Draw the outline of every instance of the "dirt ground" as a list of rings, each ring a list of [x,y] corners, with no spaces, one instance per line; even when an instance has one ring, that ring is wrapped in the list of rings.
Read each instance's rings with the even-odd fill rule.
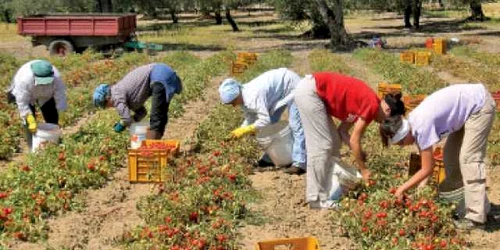
[[[14,249],[118,249],[114,242],[124,231],[142,223],[136,208],[137,200],[150,193],[152,185],[130,184],[127,180],[128,171],[124,167],[114,175],[114,179],[101,189],[90,190],[81,195],[87,206],[82,212],[74,211],[52,219],[49,223],[50,230],[48,242],[24,243],[16,245]],[[251,205],[250,209],[262,215],[266,222],[255,225],[247,225],[241,228],[241,249],[253,249],[256,242],[267,239],[292,237],[313,236],[318,238],[321,249],[356,249],[356,245],[348,238],[341,235],[339,225],[335,224],[330,211],[310,210],[305,204],[305,176],[289,176],[280,171],[259,173],[250,176],[254,187],[263,197],[259,203]],[[428,36],[456,37],[463,40],[478,42],[479,49],[493,53],[500,53],[500,25],[471,25],[464,28],[456,28],[457,20],[449,18],[423,18],[423,32],[412,32],[402,27],[402,18],[394,14],[386,14],[358,17],[347,17],[346,22],[348,31],[357,39],[369,40],[374,34],[379,34],[386,39],[391,50],[399,50],[422,44]],[[252,28],[252,36],[233,43],[234,49],[261,52],[283,48],[292,51],[294,58],[293,70],[303,75],[311,72],[308,62],[309,52],[316,48],[324,48],[329,40],[317,40],[313,41],[300,38],[295,34],[276,35],[272,32]],[[166,138],[188,139],[197,126],[218,102],[217,86],[223,78],[217,78],[212,80],[206,90],[205,99],[192,102],[185,106],[186,111],[183,117],[174,120],[168,125]],[[46,56],[47,52],[42,46],[32,48],[27,38],[17,37],[0,41],[0,52],[12,53],[22,58]],[[500,224],[489,225],[487,232],[475,232],[465,238],[473,244],[471,249],[500,249],[496,244],[496,239],[500,237]],[[368,82],[372,87],[384,80],[383,77],[369,70],[364,63],[353,59],[349,53],[341,55],[345,62],[355,70],[355,76]],[[491,202],[500,205],[500,169],[492,166],[489,170],[488,191]],[[266,21],[272,23],[278,16],[266,13],[248,17],[244,12],[236,16],[245,22]],[[439,77],[448,82],[455,83],[465,81],[447,72],[437,72]],[[202,58],[217,52],[209,49],[187,49]],[[140,25],[158,24],[154,20]]]

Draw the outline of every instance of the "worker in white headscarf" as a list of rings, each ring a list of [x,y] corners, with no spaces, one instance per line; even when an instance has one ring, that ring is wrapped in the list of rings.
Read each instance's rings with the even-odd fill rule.
[[[293,161],[292,165],[284,170],[286,173],[299,175],[306,172],[306,161],[305,138],[298,110],[293,101],[293,97],[292,92],[300,81],[301,79],[296,73],[285,68],[269,70],[246,84],[242,84],[233,79],[227,79],[223,81],[219,89],[221,101],[225,104],[230,104],[234,106],[241,106],[245,114],[245,120],[241,127],[236,129],[231,133],[232,137],[238,138],[279,121],[283,112],[288,108],[288,118],[290,127],[293,133],[294,142],[292,155]],[[272,165],[271,161],[265,154],[258,162],[256,167],[264,167]]]

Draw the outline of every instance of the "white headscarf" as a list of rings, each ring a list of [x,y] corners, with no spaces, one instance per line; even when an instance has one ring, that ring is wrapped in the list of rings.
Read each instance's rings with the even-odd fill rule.
[[[390,140],[391,145],[392,144],[396,144],[402,140],[406,137],[410,130],[410,126],[408,120],[404,119],[402,119],[402,124],[401,126],[396,133]]]

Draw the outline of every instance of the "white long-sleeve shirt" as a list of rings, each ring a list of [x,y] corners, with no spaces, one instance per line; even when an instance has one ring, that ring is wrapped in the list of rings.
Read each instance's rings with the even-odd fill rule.
[[[18,108],[21,118],[25,118],[31,111],[30,111],[29,105],[39,104],[37,105],[42,106],[53,97],[55,100],[57,111],[63,111],[67,108],[65,88],[64,84],[56,67],[53,66],[54,76],[54,81],[52,84],[42,85],[35,85],[35,76],[31,69],[31,64],[39,60],[33,60],[22,65],[15,75],[9,90],[15,97]]]
[[[285,68],[280,68],[268,71],[253,79],[242,87],[243,106],[243,110],[245,113],[245,121],[242,126],[254,124],[256,128],[261,128],[271,124],[271,117],[276,111],[290,103],[293,99],[292,91],[295,89],[301,78],[296,73]]]

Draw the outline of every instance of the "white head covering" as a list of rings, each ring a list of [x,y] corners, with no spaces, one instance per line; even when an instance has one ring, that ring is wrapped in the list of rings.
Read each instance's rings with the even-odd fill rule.
[[[225,79],[222,83],[219,88],[219,92],[221,101],[224,104],[228,104],[232,102],[241,92],[241,87],[242,87],[241,83],[235,80],[236,79],[228,78],[230,79]]]
[[[410,126],[408,120],[404,119],[402,119],[402,124],[401,126],[396,133],[390,140],[391,145],[392,144],[396,144],[406,137],[410,130]]]

